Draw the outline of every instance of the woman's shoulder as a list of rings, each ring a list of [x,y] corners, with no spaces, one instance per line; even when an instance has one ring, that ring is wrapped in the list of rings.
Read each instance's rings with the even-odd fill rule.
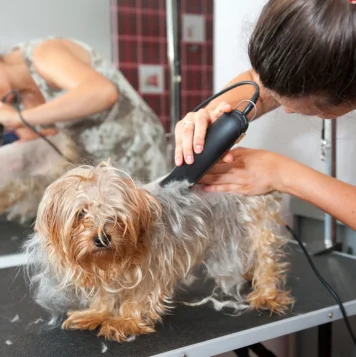
[[[42,48],[47,48],[70,45],[79,46],[89,52],[92,52],[93,50],[89,45],[81,41],[75,39],[63,37],[53,36],[45,36],[47,37],[33,39],[17,43],[12,46],[12,51],[19,49],[25,55],[30,58],[32,58],[34,54],[35,49],[39,48],[39,46]]]
[[[30,40],[17,43],[16,44],[12,46],[11,51],[13,51],[20,50],[23,56],[28,60],[32,58],[34,50],[38,45],[45,41],[45,39],[41,39],[37,38],[39,39],[32,39]]]

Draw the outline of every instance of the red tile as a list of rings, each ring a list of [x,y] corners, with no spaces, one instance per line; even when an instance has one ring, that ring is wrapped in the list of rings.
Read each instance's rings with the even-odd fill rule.
[[[142,8],[155,9],[160,9],[164,8],[164,5],[165,1],[163,0],[141,0],[141,6]]]
[[[213,41],[213,23],[212,19],[206,18],[205,25],[206,23],[206,39],[209,41]]]
[[[146,14],[142,16],[142,24],[141,28],[142,30],[141,35],[143,36],[158,37],[162,36],[161,31],[161,25],[160,21],[162,20],[161,16],[153,15],[146,15]]]
[[[133,86],[136,91],[139,91],[139,84],[138,73],[138,69],[136,68],[125,68],[125,66],[123,66],[120,68],[122,72],[131,85]]]
[[[202,1],[205,1],[203,0],[184,0],[183,2],[182,0],[183,12],[188,13],[195,14],[199,14],[203,13],[204,5],[203,7]]]
[[[136,7],[136,1],[128,0],[117,0],[117,6],[122,7]]]
[[[204,4],[205,2],[206,9],[208,14],[213,14],[214,10],[214,0],[203,0]]]
[[[149,64],[159,64],[160,62],[160,43],[158,42],[150,42],[143,40],[142,43],[142,63]]]
[[[212,44],[208,44],[207,47],[207,51],[206,64],[210,66],[214,65],[213,64],[213,46]]]
[[[202,84],[201,89],[204,90],[211,90],[213,87],[213,71],[211,70],[207,70],[202,72]]]
[[[168,116],[161,116],[160,119],[164,128],[164,129],[166,132],[170,132],[170,117]]]
[[[170,69],[167,65],[167,67],[164,71],[165,83],[165,88],[169,93],[170,89]]]
[[[137,43],[134,41],[126,41],[119,38],[119,63],[137,63],[138,59],[137,52]]]
[[[112,8],[116,13],[118,24],[119,67],[132,85],[137,91],[139,86],[138,79],[138,67],[140,63],[165,65],[165,93],[161,95],[141,95],[159,117],[166,131],[170,131],[170,79],[167,55],[165,0],[118,0],[116,9]],[[181,99],[181,113],[182,117],[188,112],[192,111],[195,107],[212,94],[213,84],[213,74],[212,70],[213,60],[213,0],[181,0],[181,13],[206,14],[206,38],[209,43],[201,44],[181,44],[181,69],[182,79],[181,88],[182,92]]]
[[[129,13],[123,11],[118,13],[118,30],[120,35],[125,35],[136,36],[137,34],[137,15],[134,13]]]
[[[202,63],[202,45],[200,44],[183,44],[184,47],[185,45],[185,59],[183,56],[182,60],[182,64],[193,65],[198,65]]]
[[[162,99],[160,95],[152,94],[143,94],[142,96],[147,103],[156,114],[156,115],[161,116],[161,101]]]
[[[197,91],[201,90],[202,88],[203,78],[202,73],[201,71],[196,69],[197,70],[191,70],[187,71],[187,79],[186,77],[187,88],[188,90]]]
[[[182,110],[182,115],[184,115],[190,112],[202,102],[201,97],[201,95],[191,95],[186,98],[186,106],[183,105]]]

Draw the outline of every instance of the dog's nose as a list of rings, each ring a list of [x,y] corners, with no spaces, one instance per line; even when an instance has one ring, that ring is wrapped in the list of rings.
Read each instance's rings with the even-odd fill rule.
[[[112,238],[108,235],[104,235],[100,241],[100,239],[97,235],[94,239],[94,244],[98,247],[100,248],[109,246],[111,239]]]

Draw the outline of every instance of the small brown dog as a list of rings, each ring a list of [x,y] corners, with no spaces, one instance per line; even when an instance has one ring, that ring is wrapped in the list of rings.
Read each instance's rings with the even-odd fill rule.
[[[175,288],[179,282],[187,280],[195,267],[203,264],[209,277],[214,279],[217,287],[238,307],[248,303],[251,309],[262,309],[282,314],[293,301],[288,292],[284,290],[286,267],[283,248],[287,240],[282,232],[278,217],[279,204],[274,195],[247,197],[232,194],[203,192],[198,186],[190,189],[186,182],[174,183],[162,189],[157,181],[140,187],[109,164],[104,163],[96,167],[84,166],[74,168],[48,187],[40,204],[35,227],[35,233],[27,243],[25,248],[28,255],[31,281],[36,287],[36,300],[54,314],[69,313],[62,327],[68,329],[93,330],[99,328],[99,335],[112,340],[123,341],[132,336],[154,332],[155,323],[173,306]],[[241,296],[241,287],[248,281],[252,281],[252,291],[246,296]]]

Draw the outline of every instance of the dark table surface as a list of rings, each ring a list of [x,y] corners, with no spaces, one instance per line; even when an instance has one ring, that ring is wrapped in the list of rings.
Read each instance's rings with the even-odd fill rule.
[[[14,222],[8,222],[4,216],[0,216],[0,256],[3,255],[18,253],[19,248],[26,238],[32,231],[31,226],[31,222],[21,225]]]
[[[157,332],[150,335],[138,337],[134,341],[120,344],[106,341],[96,336],[95,332],[67,331],[59,329],[48,329],[46,322],[47,314],[33,302],[27,288],[21,267],[0,269],[0,357],[17,357],[24,356],[28,357],[49,356],[73,357],[110,356],[140,357],[151,356],[236,333],[250,331],[270,325],[272,329],[276,322],[284,323],[295,317],[336,305],[335,301],[313,274],[304,257],[295,247],[291,247],[290,252],[291,267],[288,279],[288,284],[296,301],[293,311],[285,316],[271,316],[267,313],[247,312],[235,317],[216,311],[209,305],[194,307],[178,305],[173,314],[164,318],[163,324],[157,326]],[[356,259],[334,254],[314,258],[317,267],[333,288],[337,291],[344,302],[349,302],[356,299]],[[1,247],[9,247],[12,235],[22,237],[21,229],[17,227],[18,231],[12,230],[16,225],[10,227],[7,223],[0,222],[0,241]],[[201,284],[197,284],[190,294],[190,298],[207,295],[208,286]],[[7,230],[2,229],[3,225],[7,225]],[[22,242],[20,238],[12,242]]]

